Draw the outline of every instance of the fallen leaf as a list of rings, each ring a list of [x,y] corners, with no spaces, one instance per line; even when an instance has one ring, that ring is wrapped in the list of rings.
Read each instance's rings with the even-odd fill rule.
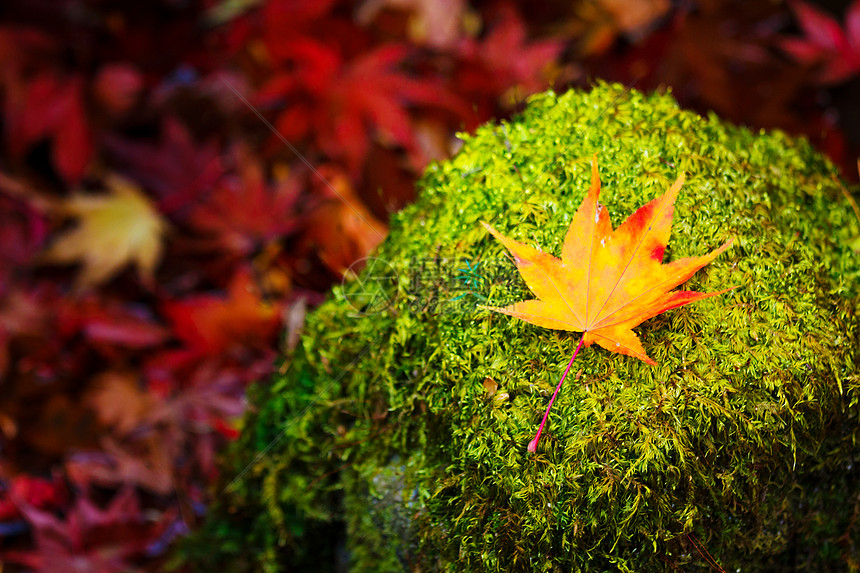
[[[508,108],[520,103],[527,96],[550,87],[553,66],[564,47],[563,41],[554,39],[530,40],[525,22],[515,7],[508,3],[500,3],[493,18],[488,22],[487,31],[482,39],[462,38],[458,46],[460,67],[454,80],[459,90],[472,94],[490,94]]]
[[[413,115],[410,111],[416,107],[433,108],[451,113],[457,118],[469,115],[468,106],[442,83],[432,78],[418,78],[407,74],[404,69],[414,49],[405,44],[385,44],[346,60],[333,48],[315,41],[280,37],[280,45],[268,47],[282,64],[257,96],[261,104],[270,105],[293,101],[274,123],[279,133],[290,142],[298,142],[310,136],[331,159],[343,161],[353,174],[359,170],[373,140],[410,150],[416,145],[412,131]]]
[[[118,442],[110,436],[106,436],[100,441],[101,451],[78,451],[67,458],[65,464],[66,473],[71,481],[79,487],[84,487],[88,484],[104,487],[113,487],[123,484],[133,484],[152,492],[165,496],[175,489],[173,466],[179,465],[178,454],[164,450],[174,450],[183,444],[178,444],[157,433],[150,433],[138,439]],[[172,459],[170,453],[177,454]]]
[[[773,36],[785,20],[785,14],[771,3],[748,2],[741,3],[716,0],[697,4],[695,8],[679,7],[673,11],[670,22],[651,33],[631,48],[620,61],[611,51],[603,60],[630,84],[637,84],[639,88],[656,89],[660,85],[672,85],[677,99],[696,109],[708,109],[733,122],[760,127],[786,129],[790,132],[806,133],[813,138],[826,128],[813,125],[809,116],[797,113],[798,98],[803,99],[810,80],[808,70],[784,58],[776,58],[769,46],[773,44]]]
[[[246,145],[239,144],[234,149],[235,170],[224,175],[204,202],[192,207],[188,223],[201,232],[215,237],[217,250],[244,256],[259,250],[262,245],[295,233],[299,227],[299,212],[303,181],[296,172],[270,184],[266,179],[263,166]]]
[[[671,8],[669,0],[589,0],[574,4],[574,16],[571,22],[567,23],[564,27],[567,32],[578,39],[579,52],[583,57],[606,52],[621,34],[632,43],[642,39]]]
[[[78,194],[67,201],[62,208],[65,214],[79,219],[79,226],[58,239],[44,254],[45,261],[62,264],[81,262],[84,266],[76,281],[79,288],[85,288],[107,281],[130,262],[135,262],[140,278],[146,283],[152,282],[154,269],[161,257],[163,235],[166,229],[166,223],[146,196],[133,184],[117,176],[109,176],[106,182],[110,193],[102,196]]]
[[[166,303],[163,308],[164,314],[172,321],[174,333],[193,352],[203,355],[218,355],[231,352],[249,352],[253,349],[268,348],[277,333],[281,318],[281,304],[269,304],[262,300],[249,271],[240,269],[231,280],[226,297],[211,295],[198,295]]]
[[[684,180],[683,173],[664,194],[637,210],[617,229],[613,231],[608,212],[598,201],[600,186],[596,155],[592,161],[592,182],[588,193],[574,216],[564,242],[560,259],[503,236],[487,224],[482,223],[513,255],[521,276],[538,299],[522,301],[504,308],[480,307],[512,316],[541,327],[583,333],[566,369],[551,398],[537,433],[528,446],[528,452],[535,452],[552,405],[580,349],[595,343],[611,351],[636,357],[651,365],[657,364],[646,353],[633,329],[643,321],[665,311],[731,290],[706,293],[670,290],[684,282],[731,245],[731,239],[708,255],[682,259],[663,265],[662,260],[670,233],[675,200]]]
[[[385,9],[392,9],[409,13],[408,30],[409,38],[418,45],[425,45],[440,50],[451,49],[462,33],[465,4],[465,0],[366,0],[358,9],[356,13],[356,19],[360,24],[365,25],[372,21],[377,15]]]
[[[2,554],[4,561],[19,563],[34,571],[43,572],[69,570],[71,563],[77,571],[124,571],[135,570],[131,561],[142,557],[149,541],[160,534],[165,524],[159,523],[153,524],[143,517],[135,488],[126,486],[120,489],[105,509],[100,509],[89,497],[79,496],[73,505],[67,509],[63,518],[57,517],[54,513],[40,510],[19,498],[14,498],[20,510],[31,526],[35,549],[26,551],[7,551]]]
[[[592,162],[592,181],[590,190],[574,217],[565,239],[560,259],[503,236],[487,224],[482,223],[513,255],[521,275],[538,299],[519,302],[504,308],[482,307],[518,318],[541,327],[569,331],[583,332],[583,348],[595,343],[611,351],[636,357],[652,365],[656,364],[647,354],[632,329],[645,320],[670,309],[723,293],[730,289],[709,293],[686,291],[669,291],[686,280],[731,245],[731,239],[708,255],[682,259],[663,265],[662,257],[669,238],[676,197],[684,181],[683,175],[662,195],[636,211],[616,230],[612,229],[608,212],[598,201],[600,186],[596,156]]]
[[[110,371],[97,376],[84,398],[84,403],[95,413],[102,425],[112,428],[118,435],[126,435],[141,424],[152,407],[152,398],[141,386],[136,375],[129,372]]]
[[[805,38],[785,38],[780,43],[781,47],[796,60],[802,64],[819,65],[818,81],[823,84],[833,84],[842,82],[860,72],[860,0],[855,0],[849,7],[846,14],[844,31],[833,17],[811,4],[798,0],[790,3],[804,33]]]
[[[168,115],[162,122],[159,141],[156,145],[125,139],[109,134],[104,139],[111,158],[120,165],[123,173],[139,183],[157,198],[159,211],[182,224],[190,211],[189,207],[197,204],[209,192],[224,172],[218,144],[211,140],[198,143],[186,127],[178,120]]]
[[[92,295],[71,300],[56,309],[57,327],[60,334],[67,338],[82,334],[93,347],[107,346],[112,347],[116,346],[135,349],[151,348],[162,344],[169,336],[169,331],[164,327],[156,323],[149,309],[141,303],[127,303],[102,296]]]
[[[68,492],[59,474],[55,474],[51,480],[24,474],[20,474],[13,478],[10,485],[3,484],[4,491],[0,494],[0,521],[5,521],[20,516],[20,511],[13,498],[24,501],[29,505],[41,510],[54,509],[67,504]]]
[[[57,171],[67,182],[76,183],[84,176],[94,151],[93,135],[88,123],[83,94],[84,84],[80,76],[62,77],[50,74],[42,74],[27,82],[10,82],[6,100],[5,118],[8,124],[6,131],[8,147],[13,156],[19,159],[35,144],[44,139],[52,140],[52,160]]]
[[[340,277],[357,261],[365,257],[382,242],[388,231],[387,225],[375,217],[357,195],[348,178],[344,173],[334,168],[320,168],[320,172],[328,185],[318,185],[318,195],[326,195],[325,200],[321,202],[307,214],[305,231],[296,248],[296,255],[305,256],[314,251],[327,267]]]
[[[102,110],[112,117],[118,117],[130,111],[137,102],[144,87],[145,81],[141,72],[131,64],[123,63],[111,63],[103,66],[97,73],[93,83],[93,95]]]

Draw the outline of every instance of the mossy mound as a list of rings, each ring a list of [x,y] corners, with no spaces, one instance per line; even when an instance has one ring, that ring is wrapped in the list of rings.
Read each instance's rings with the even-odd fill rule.
[[[860,388],[858,372],[858,223],[833,166],[802,142],[780,133],[756,133],[682,110],[669,95],[646,95],[602,83],[588,93],[541,94],[513,121],[481,127],[455,158],[430,168],[422,181],[419,201],[394,218],[391,233],[360,280],[347,283],[309,317],[301,346],[287,361],[286,373],[252,389],[244,433],[225,464],[225,492],[203,528],[185,547],[185,558],[202,570],[326,571],[708,571],[710,557],[729,571],[844,570],[858,562],[860,469],[855,464]],[[526,451],[551,393],[578,340],[578,335],[547,330],[477,308],[477,304],[502,305],[531,296],[502,247],[478,223],[485,219],[503,234],[558,255],[564,234],[590,183],[589,160],[598,153],[605,205],[616,225],[685,172],[688,178],[678,199],[666,260],[703,254],[734,237],[734,245],[686,284],[691,290],[712,291],[738,285],[732,292],[664,313],[636,328],[656,367],[593,346],[581,353],[555,405],[536,455]]]

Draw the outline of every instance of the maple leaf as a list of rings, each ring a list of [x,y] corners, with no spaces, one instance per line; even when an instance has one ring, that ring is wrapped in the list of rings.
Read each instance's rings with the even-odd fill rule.
[[[791,3],[806,38],[785,38],[780,43],[782,48],[799,62],[805,64],[822,64],[817,80],[824,84],[835,84],[846,80],[860,71],[860,0],[855,0],[847,10],[844,31],[836,20],[811,4],[799,0]]]
[[[124,304],[122,301],[101,296],[90,295],[61,302],[53,312],[57,319],[56,327],[58,334],[67,339],[81,334],[93,348],[104,348],[122,347],[134,349],[152,348],[161,344],[169,337],[169,330],[156,323],[148,308],[140,304]]]
[[[484,37],[479,41],[464,37],[457,48],[461,66],[454,81],[460,90],[477,94],[490,94],[507,104],[517,104],[523,97],[545,89],[551,84],[549,72],[564,47],[562,41],[553,39],[529,41],[526,25],[514,6],[508,3],[500,3]]]
[[[105,136],[105,143],[114,161],[122,166],[121,171],[153,193],[158,200],[159,211],[168,215],[172,220],[181,223],[188,217],[188,207],[199,202],[200,197],[210,192],[213,186],[224,173],[218,145],[210,140],[198,145],[189,131],[178,119],[169,116],[162,121],[159,144],[154,145],[128,140],[112,135]]]
[[[451,49],[462,34],[463,22],[466,15],[466,0],[366,0],[356,11],[356,21],[365,26],[387,9],[409,13],[408,30],[409,37],[415,44],[429,46],[439,50]]]
[[[101,374],[94,379],[84,398],[84,402],[96,415],[101,424],[112,429],[120,436],[126,435],[139,426],[152,406],[152,398],[141,387],[136,376],[131,372],[110,371]]]
[[[52,160],[59,174],[66,180],[73,183],[78,182],[84,175],[94,151],[93,135],[86,116],[83,91],[83,80],[80,76],[60,77],[46,73],[38,76],[27,83],[10,81],[5,106],[5,118],[8,123],[6,132],[9,149],[14,157],[20,159],[31,146],[44,139],[52,140]]]
[[[324,166],[319,170],[331,187],[319,185],[317,194],[326,198],[307,213],[306,229],[296,248],[296,253],[301,257],[315,251],[328,268],[341,277],[352,264],[366,256],[382,242],[388,231],[387,225],[375,217],[357,195],[346,174],[332,167]]]
[[[294,233],[299,227],[298,213],[302,188],[302,179],[294,172],[271,185],[266,180],[262,163],[255,157],[246,145],[240,144],[234,149],[235,173],[227,173],[218,183],[206,202],[192,209],[189,219],[189,224],[200,230],[217,236],[217,246],[220,251],[226,251],[244,256],[257,250],[260,245]]]
[[[603,53],[611,47],[619,35],[623,35],[632,42],[642,39],[670,9],[670,3],[666,0],[598,0],[574,4],[575,18],[566,27],[573,36],[579,38],[579,52],[584,56]]]
[[[291,65],[288,72],[280,70],[260,91],[257,98],[268,104],[283,100],[287,106],[274,125],[287,140],[296,141],[312,136],[321,149],[333,159],[343,160],[353,173],[357,172],[368,152],[371,139],[375,138],[408,149],[415,147],[410,109],[419,106],[431,107],[448,111],[459,117],[468,116],[468,108],[462,100],[447,90],[443,84],[432,79],[410,77],[401,70],[413,50],[409,46],[401,44],[383,45],[346,60],[331,47],[307,38],[283,43],[278,51],[287,52],[289,57],[278,58]]]
[[[223,354],[233,352],[245,353],[254,348],[267,348],[276,334],[280,323],[281,303],[267,304],[256,289],[251,272],[244,268],[238,270],[232,278],[228,287],[227,298],[206,294],[195,295],[182,300],[165,302],[163,312],[171,322],[176,336],[183,341],[191,351],[202,356]]]
[[[45,478],[32,476],[24,474],[20,474],[13,478],[9,486],[4,487],[5,491],[0,494],[0,521],[16,518],[21,515],[20,509],[13,499],[22,500],[31,506],[41,510],[53,509],[64,506],[67,502],[67,490],[59,474],[55,474],[51,480]]]
[[[113,118],[121,117],[132,109],[138,100],[145,84],[145,80],[141,72],[131,65],[122,63],[113,63],[102,66],[97,73],[93,82],[93,94],[98,103],[100,108]]]
[[[4,560],[22,564],[35,571],[55,571],[70,570],[70,563],[77,571],[124,571],[133,570],[132,561],[143,556],[148,543],[160,533],[166,523],[150,524],[144,519],[134,488],[126,486],[120,489],[105,509],[101,509],[88,497],[80,496],[66,512],[63,520],[50,512],[40,510],[19,499],[16,504],[31,526],[36,549],[29,551],[8,551],[3,556]]]
[[[117,176],[109,176],[106,181],[109,192],[106,196],[85,195],[79,194],[66,202],[63,209],[67,215],[79,218],[79,226],[58,239],[44,254],[46,261],[63,264],[83,262],[83,269],[77,280],[77,287],[85,288],[108,280],[129,262],[134,262],[142,279],[146,282],[151,281],[154,269],[161,256],[162,246],[162,236],[167,227],[165,222],[149,200],[131,183]]]
[[[97,485],[103,487],[112,487],[124,484],[133,484],[161,495],[166,495],[175,489],[173,466],[178,464],[179,453],[165,450],[175,450],[184,445],[184,441],[178,441],[162,434],[150,431],[135,440],[129,439],[118,441],[108,434],[100,440],[100,451],[77,451],[67,458],[65,464],[66,473],[71,481],[81,487],[88,485]]]
[[[684,181],[683,173],[666,192],[635,212],[617,229],[613,231],[608,212],[598,201],[600,185],[596,155],[592,161],[592,182],[588,193],[574,216],[564,242],[561,259],[503,236],[487,224],[482,223],[514,256],[519,272],[537,299],[522,301],[506,307],[481,307],[518,318],[540,327],[584,333],[550,403],[550,407],[578,351],[594,343],[614,352],[636,357],[652,365],[656,364],[646,353],[633,328],[645,320],[670,309],[721,294],[731,289],[715,292],[671,291],[729,247],[731,240],[707,255],[680,259],[664,265],[662,259],[670,234],[675,200]],[[540,435],[540,429],[528,450],[534,451]]]

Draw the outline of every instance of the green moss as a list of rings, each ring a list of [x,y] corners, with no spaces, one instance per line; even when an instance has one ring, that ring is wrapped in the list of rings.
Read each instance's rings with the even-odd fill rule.
[[[518,571],[707,571],[710,566],[692,544],[703,546],[727,571],[844,570],[857,560],[858,438],[858,221],[846,203],[836,169],[804,142],[779,133],[756,133],[681,110],[669,95],[646,95],[602,83],[588,93],[541,94],[514,121],[483,126],[453,159],[431,167],[421,181],[419,201],[393,218],[391,234],[376,255],[387,264],[340,288],[309,317],[303,341],[284,374],[254,388],[243,435],[223,466],[229,484],[203,529],[185,545],[185,558],[200,569],[288,571]],[[657,316],[636,329],[656,367],[593,346],[580,354],[572,378],[560,394],[536,455],[525,452],[549,397],[578,339],[577,335],[547,330],[476,308],[480,302],[500,305],[531,297],[502,248],[477,223],[486,219],[502,233],[557,255],[565,232],[590,183],[589,159],[598,153],[604,202],[616,225],[685,172],[688,179],[678,199],[667,259],[704,254],[733,236],[735,245],[687,283],[694,290],[713,291],[737,284],[735,291]],[[363,313],[356,305],[372,283],[391,299],[378,313]]]

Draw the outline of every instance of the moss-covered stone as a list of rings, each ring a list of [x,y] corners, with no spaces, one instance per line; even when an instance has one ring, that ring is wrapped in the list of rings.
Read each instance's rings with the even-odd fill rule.
[[[858,252],[860,227],[833,166],[803,142],[779,133],[756,133],[681,110],[669,95],[648,95],[600,84],[588,93],[541,94],[513,121],[483,126],[453,159],[431,167],[421,181],[419,201],[393,218],[391,233],[362,279],[345,284],[308,318],[305,335],[283,374],[252,389],[244,433],[223,467],[229,484],[204,527],[184,548],[185,558],[202,570],[326,571],[708,571],[707,553],[729,571],[840,571],[857,565],[860,511],[858,453]],[[693,290],[710,291],[738,285],[731,293],[667,312],[636,329],[657,367],[594,347],[581,353],[554,409],[536,455],[525,452],[553,389],[578,339],[575,334],[547,330],[477,308],[480,303],[500,305],[531,297],[502,248],[477,222],[484,219],[504,234],[557,254],[566,230],[590,183],[589,159],[598,153],[604,202],[616,225],[685,172],[688,179],[678,199],[667,259],[704,254],[733,236],[735,245],[687,283]]]

